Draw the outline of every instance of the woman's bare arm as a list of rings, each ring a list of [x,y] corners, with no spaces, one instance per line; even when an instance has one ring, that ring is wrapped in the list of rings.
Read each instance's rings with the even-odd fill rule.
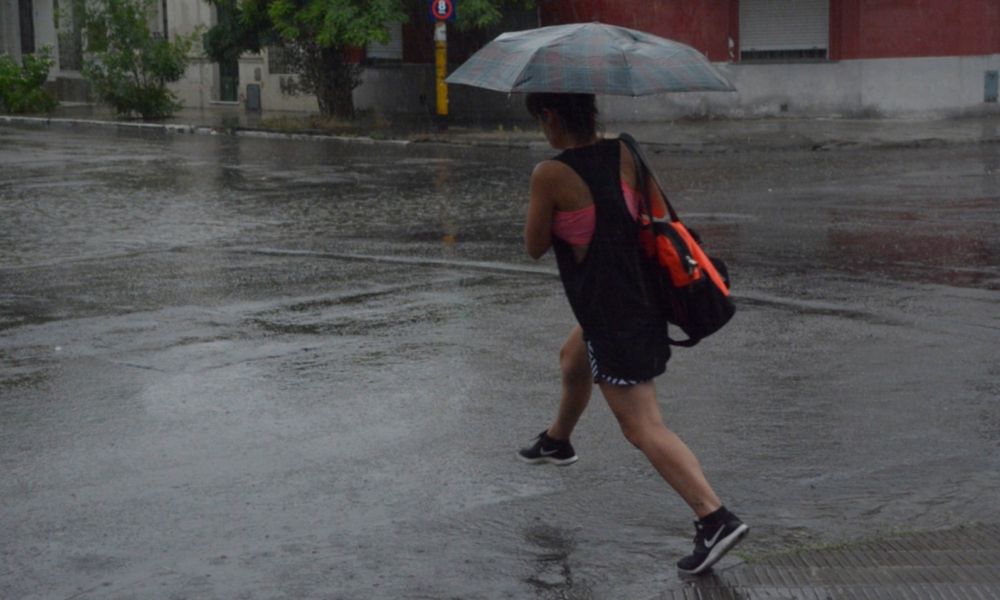
[[[555,209],[559,178],[560,174],[559,163],[549,160],[538,164],[533,171],[530,182],[530,198],[525,227],[524,237],[526,251],[532,258],[537,259],[544,255],[552,245],[551,232],[553,213]]]

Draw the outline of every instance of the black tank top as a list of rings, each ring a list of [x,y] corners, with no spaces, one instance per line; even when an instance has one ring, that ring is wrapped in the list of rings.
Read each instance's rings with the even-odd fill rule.
[[[639,244],[638,225],[628,211],[621,189],[620,172],[621,142],[612,138],[588,146],[566,150],[554,158],[572,168],[589,187],[595,206],[595,229],[584,260],[578,264],[569,243],[553,237],[553,245],[561,277],[570,305],[604,373],[625,379],[646,380],[662,373],[671,351],[667,342],[666,319],[651,290],[651,270],[647,267]]]

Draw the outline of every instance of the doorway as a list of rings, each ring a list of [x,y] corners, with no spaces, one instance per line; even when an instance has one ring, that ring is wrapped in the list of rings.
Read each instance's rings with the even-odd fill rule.
[[[219,63],[220,82],[219,95],[219,100],[226,102],[238,102],[239,78],[238,54],[227,57]],[[226,2],[221,2],[216,5],[217,15],[217,25],[225,27],[235,26],[232,5]]]

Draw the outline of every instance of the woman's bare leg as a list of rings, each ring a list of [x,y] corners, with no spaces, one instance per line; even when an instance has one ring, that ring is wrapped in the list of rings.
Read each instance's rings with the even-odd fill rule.
[[[680,438],[664,425],[655,394],[655,387],[651,381],[631,386],[616,386],[602,382],[601,389],[627,440],[642,451],[667,483],[682,497],[700,519],[723,506],[708,482],[695,455]]]
[[[569,440],[574,428],[589,402],[593,386],[593,380],[581,327],[577,325],[571,331],[560,352],[560,364],[562,376],[562,394],[557,414],[554,420],[547,430],[550,437],[559,440]]]

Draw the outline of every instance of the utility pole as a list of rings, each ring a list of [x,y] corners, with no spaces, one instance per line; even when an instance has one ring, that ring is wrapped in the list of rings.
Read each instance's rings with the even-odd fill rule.
[[[435,72],[436,90],[436,119],[439,130],[447,130],[448,122],[448,88],[445,80],[447,76],[447,21],[455,19],[455,11],[454,0],[431,0],[431,15],[434,20]]]

